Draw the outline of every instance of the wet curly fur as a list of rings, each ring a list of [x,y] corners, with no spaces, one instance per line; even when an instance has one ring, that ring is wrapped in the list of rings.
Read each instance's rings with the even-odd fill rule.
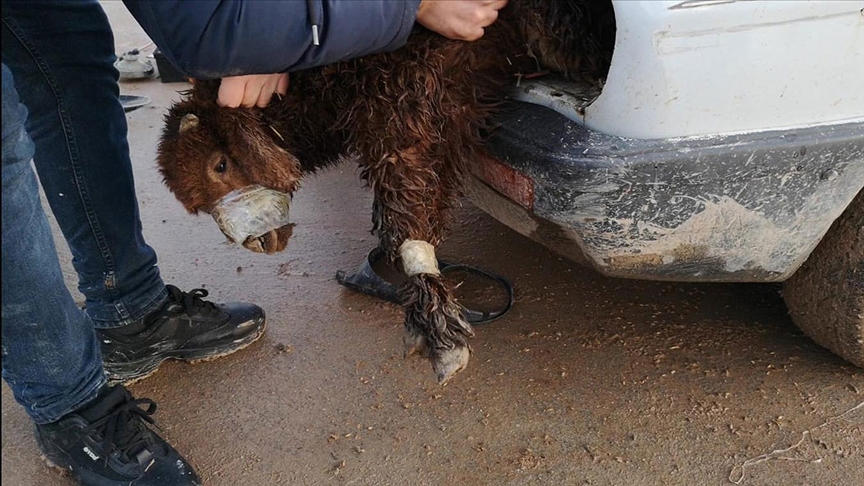
[[[254,183],[293,194],[303,176],[348,156],[358,160],[363,178],[374,193],[373,230],[392,261],[398,259],[397,248],[407,239],[422,240],[438,246],[447,230],[451,209],[456,202],[470,162],[479,156],[490,117],[499,109],[507,88],[515,83],[515,77],[547,69],[573,76],[586,70],[602,75],[608,67],[614,33],[611,3],[597,0],[512,0],[481,40],[471,43],[447,40],[418,26],[404,49],[292,73],[289,92],[263,109],[223,109],[215,104],[219,81],[201,81],[169,110],[159,147],[158,164],[168,187],[189,212],[208,211],[213,203],[232,190]],[[443,280],[434,274],[411,277],[402,291],[406,304],[406,349],[428,353],[442,383],[465,365],[463,361],[453,369],[439,370],[447,350],[468,349],[467,340],[473,333]],[[262,244],[266,252],[282,251],[290,234],[290,228],[272,232]],[[184,126],[189,114],[194,115],[194,123]]]
[[[466,364],[459,361],[458,349],[469,349],[468,338],[474,337],[474,330],[463,318],[460,308],[453,297],[448,284],[440,276],[422,274],[411,277],[400,289],[400,296],[406,309],[405,326],[405,355],[419,354],[431,358],[439,383],[444,381]],[[448,358],[454,351],[458,351],[452,358]]]

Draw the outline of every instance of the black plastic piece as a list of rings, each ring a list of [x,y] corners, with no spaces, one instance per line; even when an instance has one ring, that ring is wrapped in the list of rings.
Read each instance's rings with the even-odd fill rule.
[[[160,50],[156,49],[153,54],[154,58],[156,62],[161,82],[164,83],[169,83],[184,82],[188,81],[187,77],[182,74],[173,64],[171,64]]]
[[[337,282],[346,287],[355,291],[376,297],[380,299],[401,305],[403,301],[399,298],[397,286],[387,281],[377,274],[372,267],[386,255],[377,247],[369,252],[365,260],[354,274],[349,276],[343,271],[338,271],[336,275]],[[475,325],[491,322],[505,315],[512,307],[515,301],[514,291],[511,283],[503,277],[472,266],[455,263],[451,263],[438,259],[439,270],[444,274],[457,270],[482,276],[498,283],[504,290],[508,296],[506,305],[501,309],[493,311],[477,311],[462,306],[462,314],[468,322]]]
[[[147,105],[151,102],[150,98],[145,96],[133,95],[128,95],[122,94],[118,96],[125,113],[129,113]]]

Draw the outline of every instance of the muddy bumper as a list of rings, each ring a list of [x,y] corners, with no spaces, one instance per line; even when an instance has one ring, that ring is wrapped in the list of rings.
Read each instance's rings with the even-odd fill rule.
[[[516,102],[500,119],[491,144],[492,157],[477,161],[466,192],[478,207],[513,229],[576,261],[585,262],[607,276],[658,280],[760,282],[785,280],[801,265],[864,184],[864,122],[717,137],[653,140],[628,139],[594,132],[544,107]]]

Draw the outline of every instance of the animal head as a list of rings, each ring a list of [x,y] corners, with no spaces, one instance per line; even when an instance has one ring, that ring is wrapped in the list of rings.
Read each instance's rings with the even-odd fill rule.
[[[218,81],[199,81],[180,101],[172,106],[165,118],[165,123],[158,149],[157,162],[165,184],[189,213],[210,212],[216,202],[232,191],[255,184],[290,194],[297,189],[303,174],[298,159],[285,148],[285,140],[269,123],[265,110],[254,108],[224,108],[217,105]],[[290,227],[276,233],[272,232],[251,246],[243,243],[248,249],[270,253],[283,249],[290,234]]]

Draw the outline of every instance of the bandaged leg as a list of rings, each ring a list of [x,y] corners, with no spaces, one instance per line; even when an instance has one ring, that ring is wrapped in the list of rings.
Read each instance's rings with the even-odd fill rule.
[[[399,252],[402,262],[404,272],[410,277],[421,274],[440,275],[434,246],[424,241],[408,239],[399,248]]]
[[[406,306],[405,335],[404,339],[406,356],[417,353],[427,354],[431,361],[439,383],[443,384],[467,365],[471,353],[466,340],[475,334],[470,325],[463,317],[460,309],[445,283],[441,278],[434,247],[429,243],[418,240],[407,240],[398,248],[404,271],[410,278],[402,289],[402,296]]]

